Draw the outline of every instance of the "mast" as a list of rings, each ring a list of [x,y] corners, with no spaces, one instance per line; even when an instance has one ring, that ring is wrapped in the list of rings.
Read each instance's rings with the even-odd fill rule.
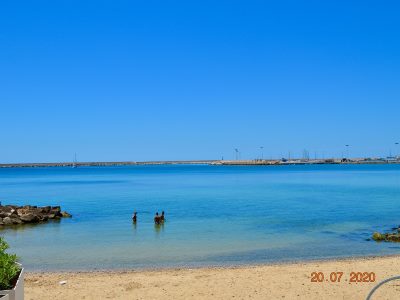
[[[72,166],[74,168],[78,167],[77,166],[77,157],[76,153],[74,154],[74,158]]]

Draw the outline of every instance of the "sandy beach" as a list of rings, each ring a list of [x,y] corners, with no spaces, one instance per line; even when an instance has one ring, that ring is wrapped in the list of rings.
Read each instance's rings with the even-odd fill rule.
[[[27,273],[25,283],[25,296],[27,300],[62,299],[210,299],[365,299],[369,292],[378,282],[393,276],[400,275],[400,257],[396,256],[384,257],[348,259],[325,261],[226,268],[175,269],[161,270],[129,271],[83,272],[37,273]],[[400,281],[393,281],[377,291],[375,299],[400,299]],[[350,283],[350,272],[374,272],[376,276],[376,282],[368,282]],[[323,272],[326,279],[322,282],[311,282],[311,272]],[[329,282],[331,272],[343,272],[340,282]],[[66,280],[65,284],[59,283]]]

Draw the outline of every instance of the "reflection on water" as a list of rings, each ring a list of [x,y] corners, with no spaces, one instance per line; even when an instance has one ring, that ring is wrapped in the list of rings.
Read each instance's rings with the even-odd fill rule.
[[[0,226],[0,233],[10,231],[19,231],[21,232],[26,230],[30,230],[39,229],[40,227],[44,227],[49,226],[55,227],[59,226],[62,221],[61,219],[52,219],[45,222],[33,223],[25,223],[16,225],[4,226]]]
[[[155,222],[154,227],[154,229],[157,235],[161,234],[159,233],[162,232],[164,231],[164,223],[156,224]]]

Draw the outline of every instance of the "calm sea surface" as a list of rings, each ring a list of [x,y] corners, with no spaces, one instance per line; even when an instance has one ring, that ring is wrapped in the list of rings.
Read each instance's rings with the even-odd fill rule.
[[[375,230],[384,231],[400,224],[400,165],[329,165],[307,166],[213,166],[165,165],[155,166],[57,168],[20,168],[0,169],[0,199],[3,204],[59,205],[72,214],[74,218],[33,226],[25,226],[18,229],[1,229],[0,235],[4,236],[28,270],[57,270],[133,268],[246,264],[281,261],[371,255],[400,254],[400,245],[391,243],[378,243],[366,240]],[[153,223],[154,212],[166,211],[166,224],[158,229]],[[135,227],[130,220],[133,210],[138,211],[138,223]]]

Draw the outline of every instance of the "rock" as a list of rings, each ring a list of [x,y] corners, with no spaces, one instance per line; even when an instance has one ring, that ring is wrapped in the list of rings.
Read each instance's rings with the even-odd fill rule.
[[[4,225],[12,225],[13,223],[11,218],[10,217],[7,217],[3,218],[3,221]]]
[[[51,206],[51,211],[57,212],[61,212],[61,207],[59,206],[53,206],[52,208]]]
[[[7,217],[11,214],[10,213],[4,212],[0,212],[0,217],[3,218]]]
[[[384,236],[381,234],[377,232],[374,232],[372,236],[372,239],[376,241],[380,241],[384,240]]]
[[[49,219],[47,215],[40,215],[39,219],[41,222],[46,221]]]
[[[13,207],[7,206],[3,206],[1,207],[0,208],[1,212],[11,212],[12,208]]]
[[[61,213],[61,209],[60,206],[54,206],[56,207],[51,207],[50,213],[55,215],[55,217],[62,217]]]
[[[72,215],[64,211],[65,212],[61,212],[62,217],[67,218],[71,218],[72,216]]]
[[[376,232],[374,232],[372,236],[372,240],[373,239],[376,241],[396,242],[400,242],[400,233],[396,232],[397,233],[387,233],[383,234]]]
[[[42,208],[41,207],[41,212],[44,213],[49,213],[51,209],[51,206],[47,206]]]
[[[59,219],[62,217],[72,217],[69,213],[61,211],[61,206],[50,206],[40,207],[27,205],[21,206],[7,205],[9,206],[0,206],[0,226],[15,225],[26,223],[35,223],[42,222],[46,221],[50,219]]]
[[[18,206],[12,205],[7,205],[6,207],[16,210],[14,209],[18,208]]]
[[[396,242],[400,242],[400,235],[398,234],[390,234],[386,237],[386,241]]]
[[[18,218],[11,218],[13,224],[18,225],[18,224],[22,224],[24,222],[21,220],[17,217]]]
[[[17,210],[13,209],[12,209],[10,213],[10,217],[18,217],[18,215]]]
[[[65,285],[67,282],[65,279],[64,281],[60,281],[59,284],[61,285]]]
[[[38,216],[31,213],[30,213],[20,216],[20,218],[22,221],[27,223],[38,222],[39,220]]]

